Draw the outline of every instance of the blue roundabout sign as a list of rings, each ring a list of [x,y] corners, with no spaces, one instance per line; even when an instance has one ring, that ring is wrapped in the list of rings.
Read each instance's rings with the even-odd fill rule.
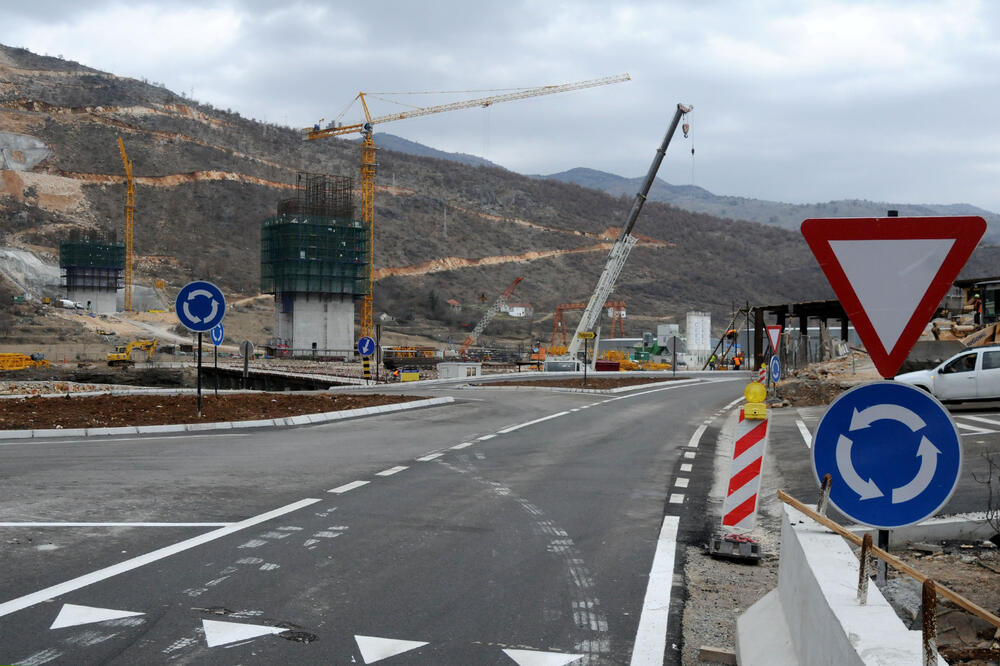
[[[777,383],[781,378],[781,365],[778,356],[772,356],[769,363],[769,371],[770,377],[773,383]]]
[[[959,434],[947,411],[934,397],[922,390],[905,384],[887,381],[862,385],[845,392],[832,403],[819,424],[813,440],[813,468],[818,482],[829,472],[833,479],[830,500],[841,513],[861,523],[878,528],[891,529],[919,522],[939,511],[949,499],[958,481],[962,462],[962,454]]]
[[[195,281],[184,286],[178,293],[175,303],[175,310],[181,324],[190,330],[196,332],[202,332],[209,331],[221,323],[225,316],[226,302],[221,290],[213,284],[205,281]]]

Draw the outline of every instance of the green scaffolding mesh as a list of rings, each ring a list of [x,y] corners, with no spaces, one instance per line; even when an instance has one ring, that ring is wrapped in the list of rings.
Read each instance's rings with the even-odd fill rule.
[[[367,293],[368,235],[363,223],[359,220],[294,213],[285,213],[264,221],[261,236],[261,283],[263,293],[303,292],[360,296]]]
[[[60,242],[59,264],[61,269],[63,285],[70,290],[91,288],[104,289],[116,289],[122,287],[122,278],[121,274],[125,267],[125,245],[102,238],[96,239],[81,238],[75,234],[69,241]]]

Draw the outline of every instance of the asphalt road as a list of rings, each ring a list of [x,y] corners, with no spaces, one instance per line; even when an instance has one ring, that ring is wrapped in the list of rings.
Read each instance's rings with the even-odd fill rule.
[[[677,663],[683,585],[673,576],[684,544],[705,541],[705,502],[712,480],[712,448],[727,405],[741,397],[744,380],[697,382],[602,395],[529,390],[417,389],[420,394],[455,396],[453,405],[302,428],[191,436],[13,442],[3,444],[0,544],[4,565],[0,590],[0,663],[46,664],[257,663],[513,664],[532,665]]]

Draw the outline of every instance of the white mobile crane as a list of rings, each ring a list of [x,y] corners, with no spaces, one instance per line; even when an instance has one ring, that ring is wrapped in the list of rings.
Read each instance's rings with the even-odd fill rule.
[[[610,296],[631,250],[639,240],[631,233],[669,144],[682,117],[694,108],[678,103],[674,116],[661,145],[657,150],[641,189],[637,194],[626,222],[618,238],[609,253],[605,267],[592,294],[574,335],[568,346],[567,353],[569,359],[575,360],[580,349],[582,339],[579,333],[593,330],[603,306]],[[683,132],[687,136],[687,124]]]

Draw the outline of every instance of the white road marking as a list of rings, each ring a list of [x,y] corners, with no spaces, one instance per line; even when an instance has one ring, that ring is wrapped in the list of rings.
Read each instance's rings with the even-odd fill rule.
[[[995,419],[991,419],[981,416],[961,414],[958,414],[953,416],[984,423],[996,426],[1000,426],[1000,421]]]
[[[707,425],[700,425],[693,434],[687,446],[692,448],[696,448],[699,446],[700,440],[707,428]]]
[[[520,649],[503,649],[502,651],[516,663],[520,666],[564,666],[580,659],[586,655],[580,654],[554,653]]]
[[[435,452],[416,459],[417,461],[424,462],[428,462],[440,457],[445,454],[442,452]]]
[[[0,522],[0,527],[225,527],[234,523],[211,522],[207,523],[154,523],[132,522]]]
[[[679,523],[679,518],[675,516],[666,516],[663,521],[654,557],[633,650],[631,662],[632,666],[662,665],[665,652],[671,593],[673,583],[676,542]],[[669,500],[674,504],[674,496]]]
[[[451,449],[456,450],[458,450],[466,448],[475,444],[475,442],[471,441],[469,442],[464,442],[457,445],[451,447]]]
[[[49,629],[55,629],[86,624],[101,622],[108,620],[139,616],[145,613],[69,604],[64,604]]]
[[[377,473],[376,472],[376,476],[381,476],[383,477],[390,476],[405,470],[409,468],[406,466],[396,466]]]
[[[684,454],[684,458],[689,459],[694,459],[696,456],[696,452],[692,451],[685,451]]]
[[[308,498],[207,533],[171,545],[44,589],[0,604],[0,618],[20,610],[90,585],[217,539],[273,519],[321,501],[318,499]]]
[[[496,434],[487,434],[489,435],[484,435],[477,438],[477,441],[486,441],[496,437]]]
[[[674,504],[683,504],[684,500],[684,494],[676,493],[672,493],[669,498],[669,503]]]
[[[568,410],[556,413],[541,418],[526,422],[497,431],[497,434],[506,434],[513,431],[539,423],[552,419],[557,418],[570,413]]]
[[[406,652],[413,650],[428,644],[424,642],[393,639],[356,635],[355,638],[365,664],[370,664]]]
[[[807,427],[804,422],[800,419],[796,419],[796,424],[805,443],[807,448],[811,448],[812,437]]]
[[[685,472],[691,472],[693,468],[692,464],[686,463],[680,465],[680,471]]]
[[[329,493],[342,494],[363,486],[369,484],[370,482],[366,480],[359,480],[328,490]]]
[[[207,646],[214,647],[267,635],[279,634],[289,630],[287,628],[270,626],[206,620],[202,620]]]
[[[568,411],[573,412],[575,412],[573,413],[580,411],[580,408],[574,408]]]
[[[968,431],[961,434],[964,435],[976,435],[987,434],[997,432],[994,430],[986,429],[964,423],[957,421],[955,421],[956,426],[961,429]]]
[[[689,478],[680,477],[675,480],[675,486],[682,488],[687,488],[689,484]]]
[[[724,411],[730,409],[739,403],[745,400],[745,398],[744,397],[740,397],[724,406],[723,409]]]

